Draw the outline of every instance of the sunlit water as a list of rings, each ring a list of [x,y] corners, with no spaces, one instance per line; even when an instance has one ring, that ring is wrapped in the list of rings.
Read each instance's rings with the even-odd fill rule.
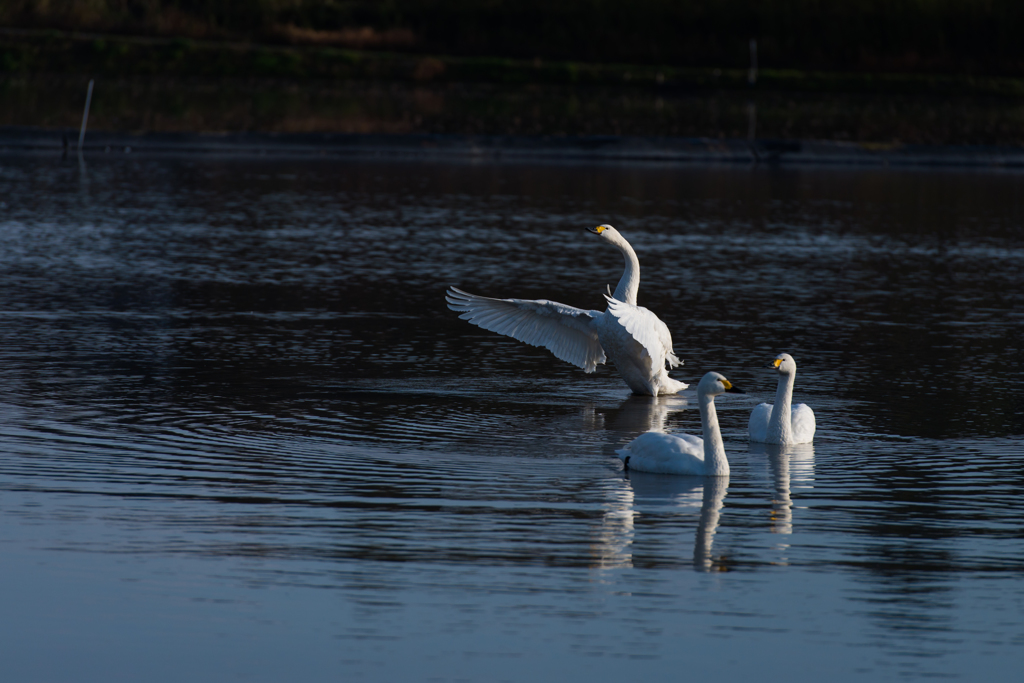
[[[0,158],[0,563],[5,584],[0,641],[5,681],[587,681],[724,679],[839,680],[1017,680],[1024,665],[1024,394],[1021,342],[1024,314],[1024,205],[1020,174],[800,169],[528,165],[100,158],[83,167],[45,158]],[[667,321],[684,364],[673,375],[694,385],[678,398],[634,398],[609,367],[589,376],[541,351],[472,327],[443,306],[448,284],[486,295],[552,299],[594,309],[622,271],[621,257],[583,229],[614,223],[638,250],[642,266],[640,301]],[[749,392],[717,399],[732,476],[719,481],[623,473],[614,450],[648,429],[698,432],[693,386],[713,368]],[[800,363],[795,398],[814,407],[819,427],[814,444],[786,449],[748,444],[744,428],[753,405],[774,395],[774,377],[761,367],[782,350]]]

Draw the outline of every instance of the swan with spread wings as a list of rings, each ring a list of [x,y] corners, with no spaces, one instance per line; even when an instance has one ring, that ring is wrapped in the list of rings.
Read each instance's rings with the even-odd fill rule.
[[[651,310],[635,305],[640,279],[638,258],[629,243],[610,224],[587,229],[620,250],[625,260],[624,272],[612,296],[607,297],[607,311],[586,310],[547,300],[497,299],[471,294],[454,287],[449,288],[446,297],[449,309],[461,313],[460,318],[484,329],[508,336],[531,345],[546,348],[558,358],[591,373],[610,358],[633,393],[655,396],[677,393],[689,386],[668,376],[666,366],[673,368],[681,364],[673,350],[671,335],[666,325]]]

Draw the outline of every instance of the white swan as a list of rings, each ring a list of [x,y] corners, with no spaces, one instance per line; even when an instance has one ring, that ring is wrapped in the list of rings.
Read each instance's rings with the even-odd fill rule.
[[[617,453],[627,469],[666,474],[708,476],[729,476],[730,469],[718,423],[714,400],[715,396],[726,392],[745,393],[733,385],[719,372],[707,372],[698,384],[697,393],[704,439],[689,434],[673,435],[656,432],[648,432],[639,436]]]
[[[814,414],[811,408],[804,404],[792,405],[792,395],[796,374],[796,363],[792,356],[786,353],[781,353],[766,367],[776,370],[779,375],[778,387],[774,406],[763,402],[755,407],[751,414],[748,427],[749,439],[756,442],[782,445],[808,443],[812,442],[816,427]]]
[[[586,310],[547,300],[495,299],[471,294],[451,286],[445,296],[450,310],[461,313],[460,318],[487,330],[508,336],[531,345],[547,348],[558,358],[591,373],[609,357],[634,393],[654,396],[677,393],[689,385],[669,377],[665,366],[674,367],[682,363],[673,352],[671,335],[664,323],[652,311],[635,305],[639,281],[639,261],[629,243],[611,226],[603,225],[590,231],[616,247],[624,254],[625,269],[612,298],[606,296],[608,311]]]

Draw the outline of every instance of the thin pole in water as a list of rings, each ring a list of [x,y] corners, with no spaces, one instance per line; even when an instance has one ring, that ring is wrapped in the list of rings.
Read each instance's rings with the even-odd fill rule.
[[[750,57],[750,67],[748,71],[748,85],[753,87],[756,83],[758,72],[757,49],[757,39],[750,39],[749,43]],[[756,136],[756,104],[752,99],[747,102],[748,122],[748,142],[753,143]],[[757,157],[757,151],[752,147],[756,161]]]
[[[90,79],[87,91],[87,95],[80,132],[78,144],[79,153],[81,151],[83,146],[91,100],[94,84],[93,79]]]
[[[748,73],[748,84],[753,86],[756,82],[758,69],[757,56],[757,40],[752,38],[749,42],[750,56],[750,67]]]

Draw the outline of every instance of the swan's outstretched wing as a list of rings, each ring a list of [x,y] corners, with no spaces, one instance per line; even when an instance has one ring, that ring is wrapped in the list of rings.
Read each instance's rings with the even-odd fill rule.
[[[767,443],[767,431],[773,409],[772,404],[762,403],[754,408],[751,414],[748,425],[748,432],[749,440],[760,443]]]
[[[674,368],[682,363],[673,352],[671,335],[666,325],[652,312],[646,308],[626,303],[610,297],[604,296],[608,302],[608,311],[636,341],[644,347],[652,359],[661,362],[667,362],[670,368]]]
[[[450,286],[446,296],[449,309],[461,313],[460,318],[489,331],[505,335],[531,345],[547,348],[558,358],[581,368],[588,373],[593,372],[597,365],[605,363],[606,357],[595,330],[591,326],[594,315],[603,315],[597,311],[589,311],[546,300],[497,299],[474,295]]]
[[[792,431],[794,443],[809,443],[813,441],[813,437],[816,430],[816,424],[814,414],[811,408],[805,404],[798,404],[792,408]]]

